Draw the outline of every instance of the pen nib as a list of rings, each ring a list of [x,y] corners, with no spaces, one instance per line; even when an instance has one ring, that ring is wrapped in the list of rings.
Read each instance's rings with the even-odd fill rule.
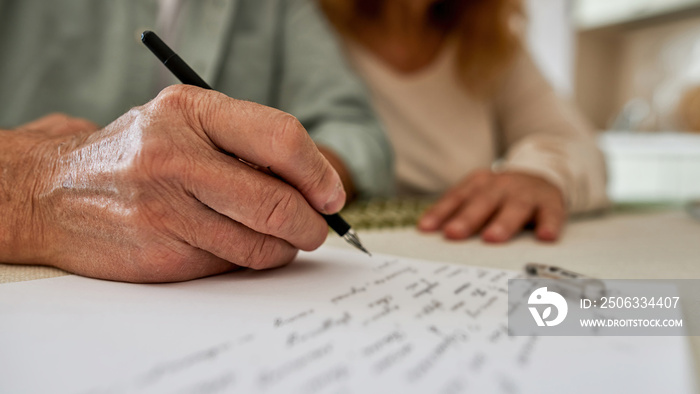
[[[369,255],[371,257],[372,255],[362,244],[358,236],[353,229],[349,229],[343,237],[347,242]]]

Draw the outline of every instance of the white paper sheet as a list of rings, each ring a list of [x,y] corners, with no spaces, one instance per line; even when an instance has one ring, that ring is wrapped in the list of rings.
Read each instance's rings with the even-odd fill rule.
[[[138,285],[102,281],[73,276],[4,285],[0,286],[0,393],[124,393],[327,392],[338,393],[393,392],[442,393],[478,392],[486,393],[693,392],[692,363],[685,337],[509,337],[507,333],[507,280],[517,272],[421,261],[388,256],[365,257],[360,253],[325,249],[301,256],[286,268],[263,272],[244,271],[185,283],[158,285]]]

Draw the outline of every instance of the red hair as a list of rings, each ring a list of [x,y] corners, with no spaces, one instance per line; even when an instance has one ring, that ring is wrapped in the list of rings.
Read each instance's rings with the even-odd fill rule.
[[[522,0],[440,0],[431,5],[426,23],[430,23],[458,40],[457,62],[462,80],[471,91],[484,93],[490,89],[495,81],[511,63],[521,47],[520,35],[516,28],[516,23],[523,20]],[[386,1],[401,1],[399,0],[319,0],[324,11],[329,19],[342,34],[353,36],[352,26],[356,26],[364,21],[381,18]]]

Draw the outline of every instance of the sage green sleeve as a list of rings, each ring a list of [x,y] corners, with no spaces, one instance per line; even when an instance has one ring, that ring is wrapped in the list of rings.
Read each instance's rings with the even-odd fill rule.
[[[301,0],[286,1],[282,42],[283,57],[279,71],[280,85],[278,108],[295,115],[306,128],[316,143],[331,149],[342,159],[352,176],[361,197],[386,196],[394,192],[393,154],[388,140],[372,108],[364,86],[349,68],[326,21],[313,1]]]

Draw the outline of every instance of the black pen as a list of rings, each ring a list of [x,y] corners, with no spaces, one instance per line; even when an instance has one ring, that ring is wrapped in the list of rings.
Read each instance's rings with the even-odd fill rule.
[[[213,89],[192,69],[169,47],[152,31],[143,31],[141,39],[145,45],[172,73],[176,77],[183,83],[206,89]],[[362,244],[357,234],[351,227],[339,214],[327,215],[322,215],[329,226],[339,235],[352,245],[371,256],[371,254]]]

